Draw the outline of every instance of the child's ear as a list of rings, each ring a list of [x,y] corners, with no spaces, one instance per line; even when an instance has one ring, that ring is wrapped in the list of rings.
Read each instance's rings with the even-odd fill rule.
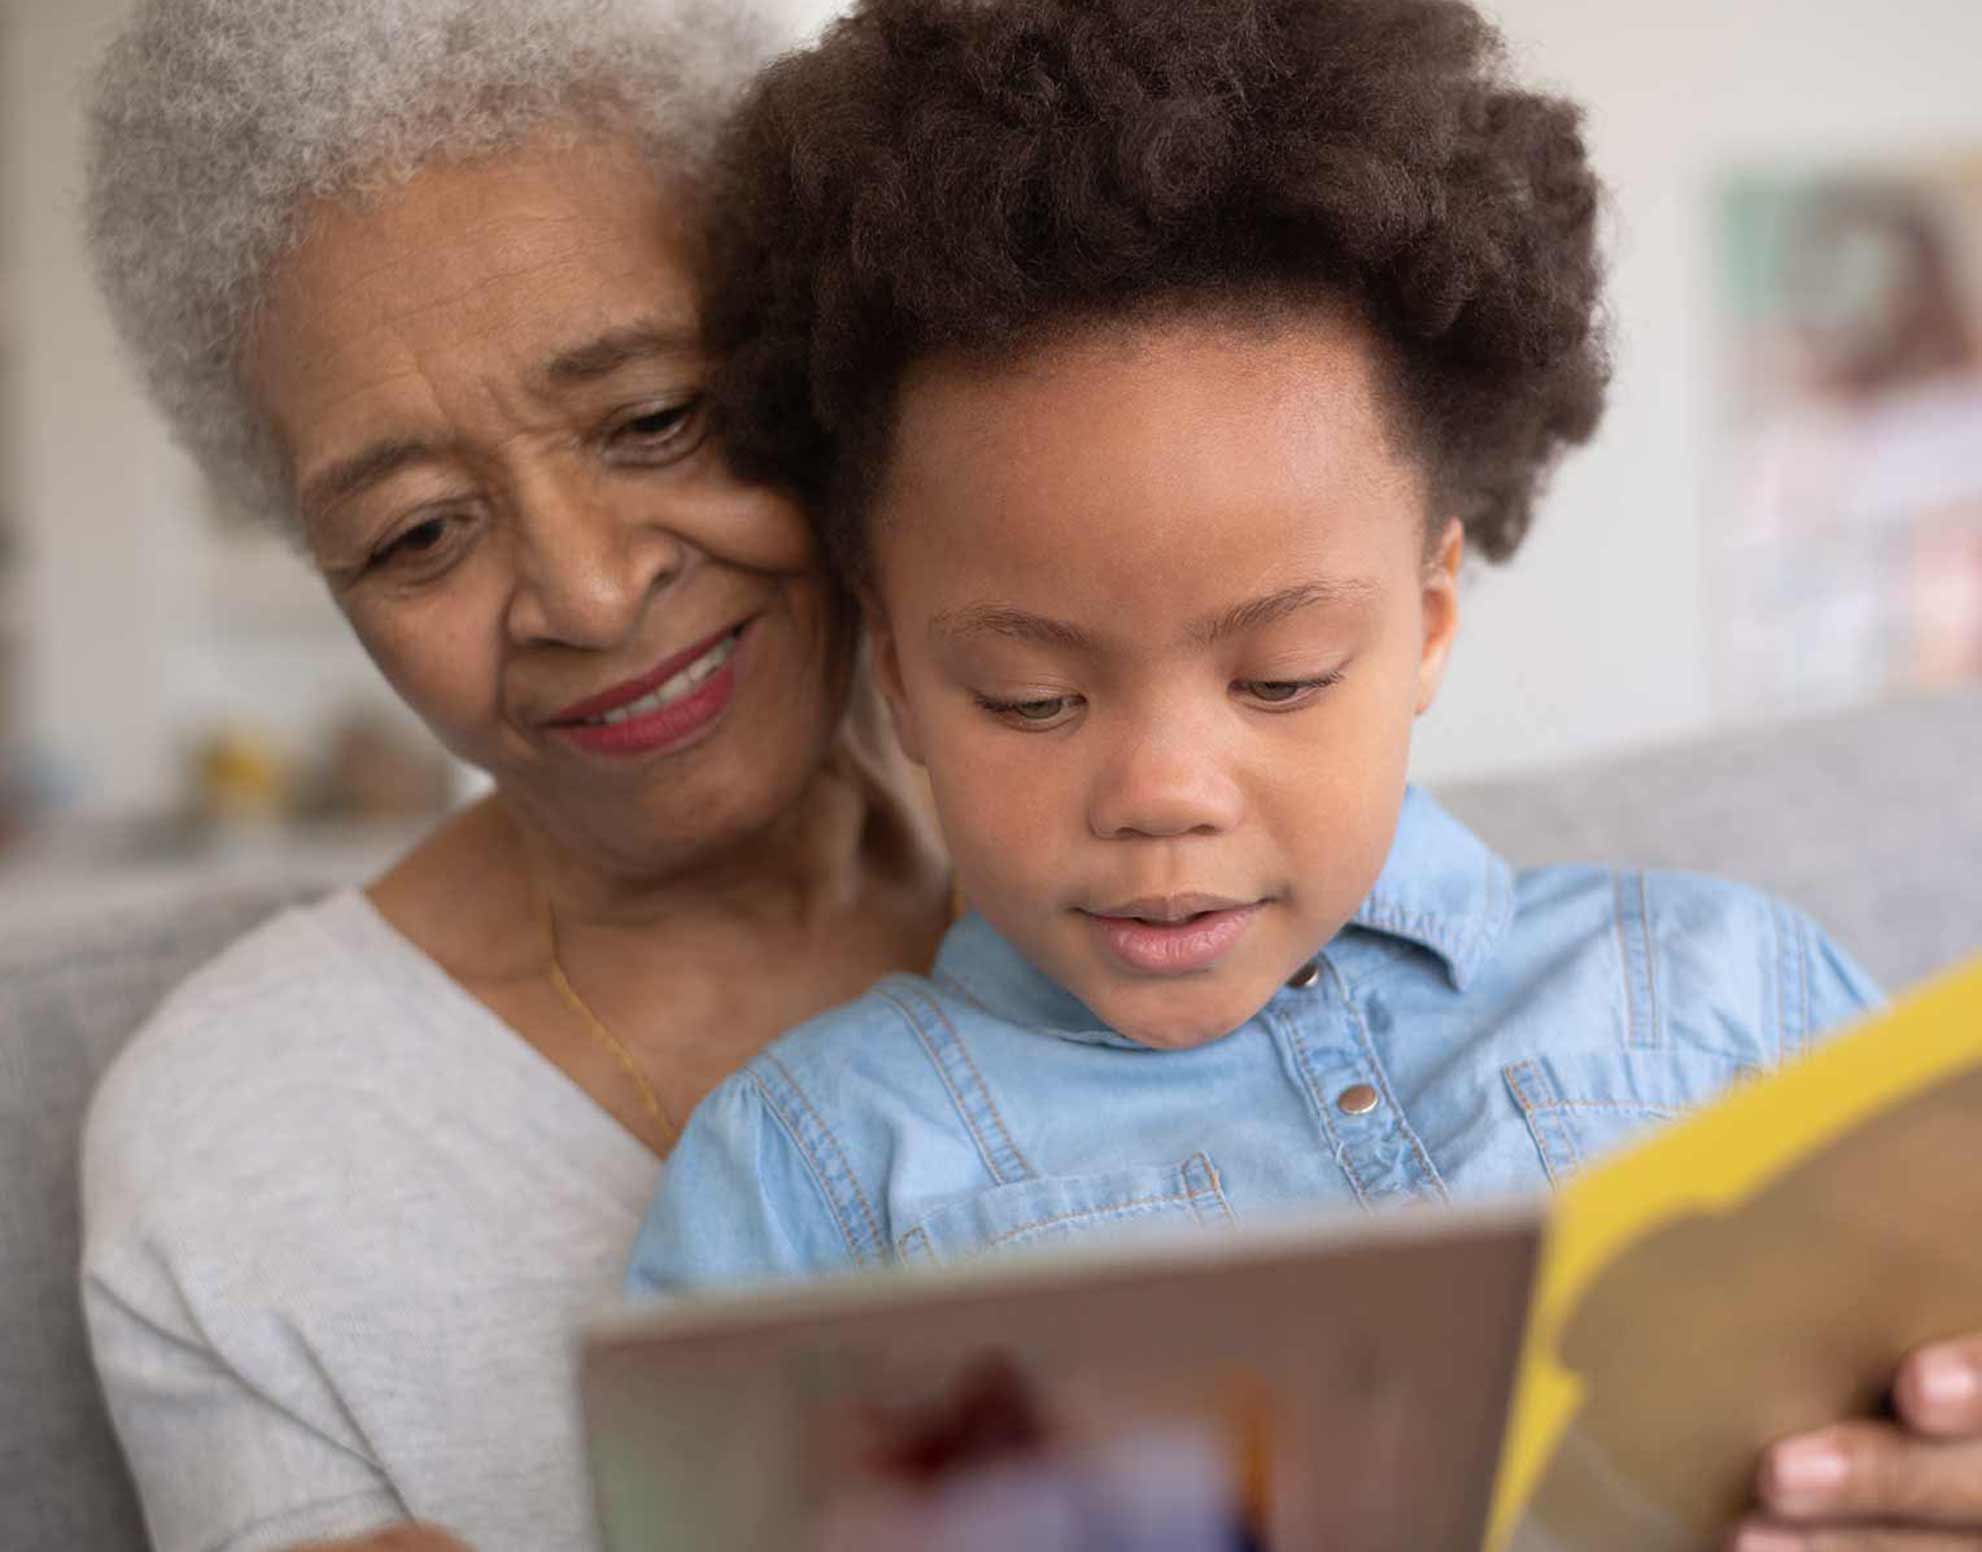
[[[897,642],[888,613],[876,594],[870,589],[862,589],[861,604],[866,617],[875,679],[887,704],[898,742],[909,759],[919,766],[924,764],[921,740],[905,692]]]
[[[1447,522],[1424,569],[1422,603],[1423,635],[1415,711],[1421,715],[1430,709],[1440,688],[1460,621],[1459,577],[1465,550],[1465,534],[1462,522],[1453,519]]]

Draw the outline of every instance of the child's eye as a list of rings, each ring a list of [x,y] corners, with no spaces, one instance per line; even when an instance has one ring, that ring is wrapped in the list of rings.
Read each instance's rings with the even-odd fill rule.
[[[1283,709],[1306,703],[1323,690],[1339,682],[1342,676],[1339,672],[1308,679],[1285,681],[1238,681],[1235,688],[1260,706]]]
[[[1063,722],[1080,703],[1077,696],[1061,696],[1024,700],[1002,701],[979,695],[976,700],[981,707],[1011,724],[1033,730],[1056,726]]]

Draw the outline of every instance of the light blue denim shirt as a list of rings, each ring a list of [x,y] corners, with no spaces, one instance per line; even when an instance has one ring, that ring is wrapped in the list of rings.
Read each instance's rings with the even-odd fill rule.
[[[1567,865],[1517,873],[1424,794],[1411,791],[1380,880],[1350,925],[1241,1029],[1195,1050],[1153,1051],[1111,1031],[974,915],[950,930],[930,977],[898,976],[784,1036],[713,1093],[691,1118],[635,1247],[630,1292],[737,1283],[894,1262],[942,1262],[1130,1223],[1214,1224],[1302,1204],[1354,1207],[1546,1190],[1639,1131],[1709,1100],[1737,1079],[1777,1065],[1877,1000],[1872,982],[1797,911],[1742,886],[1690,876]]]

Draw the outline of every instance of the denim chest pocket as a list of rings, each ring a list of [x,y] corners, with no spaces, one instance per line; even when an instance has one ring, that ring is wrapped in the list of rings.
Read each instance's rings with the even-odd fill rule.
[[[1217,1171],[1205,1154],[1197,1153],[1179,1165],[1142,1167],[1084,1175],[1034,1178],[996,1187],[932,1212],[897,1237],[895,1250],[903,1263],[941,1263],[1044,1245],[1096,1232],[1217,1226],[1233,1220]]]
[[[1524,1120],[1551,1184],[1560,1185],[1581,1171],[1713,1101],[1736,1084],[1757,1075],[1758,1068],[1705,1052],[1630,1054],[1568,1052],[1511,1064],[1502,1069],[1507,1089]]]

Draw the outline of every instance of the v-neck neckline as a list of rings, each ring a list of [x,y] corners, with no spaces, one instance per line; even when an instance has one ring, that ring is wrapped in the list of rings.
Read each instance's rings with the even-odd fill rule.
[[[650,1172],[665,1166],[665,1160],[539,1046],[454,977],[424,949],[392,922],[362,888],[354,887],[330,898],[325,905],[345,907],[328,920],[349,928],[349,945],[360,952],[385,953],[412,1001],[437,1001],[455,1020],[480,1025],[495,1039],[490,1043],[513,1054],[511,1061],[535,1076],[551,1075],[569,1103],[581,1104],[601,1137],[611,1136],[610,1152],[621,1156],[601,1161],[615,1170],[630,1166],[636,1158]]]

